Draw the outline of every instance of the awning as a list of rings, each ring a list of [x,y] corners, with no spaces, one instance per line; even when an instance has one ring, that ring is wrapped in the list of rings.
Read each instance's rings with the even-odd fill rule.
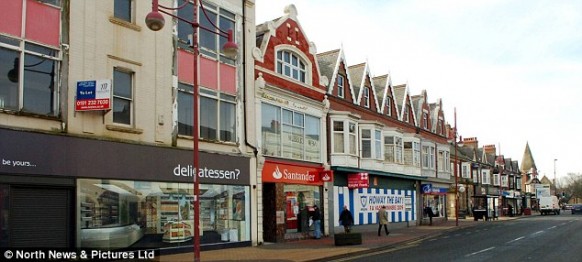
[[[369,170],[356,168],[337,166],[333,166],[332,165],[331,170],[342,172],[355,173],[360,173],[365,172],[369,174],[372,174],[382,176],[398,178],[413,180],[417,180],[424,181],[428,180],[428,177],[424,176],[419,176],[400,174],[388,172],[384,172],[375,170]]]

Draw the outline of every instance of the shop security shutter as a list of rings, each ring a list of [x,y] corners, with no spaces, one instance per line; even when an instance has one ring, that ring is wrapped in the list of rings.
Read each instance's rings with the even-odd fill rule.
[[[10,225],[11,247],[18,248],[33,247],[56,248],[66,248],[70,247],[73,224],[71,222],[71,190],[60,188],[37,188],[17,187],[15,186],[11,188],[11,214]]]

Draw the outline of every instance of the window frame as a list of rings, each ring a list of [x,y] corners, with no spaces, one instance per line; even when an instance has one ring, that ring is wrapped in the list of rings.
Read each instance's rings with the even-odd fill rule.
[[[392,99],[391,98],[387,96],[386,98],[385,96],[385,107],[387,112],[386,113],[387,116],[392,116],[391,104]]]
[[[25,39],[10,37],[11,36],[0,35],[0,50],[8,55],[13,52],[13,59],[4,60],[8,68],[13,68],[3,75],[7,77],[7,82],[11,85],[2,87],[6,93],[5,98],[0,100],[0,110],[9,111],[23,112],[50,117],[57,117],[60,113],[60,101],[59,97],[60,89],[60,69],[62,61],[62,54],[61,50],[50,46],[31,42]],[[44,88],[39,89],[37,86],[41,79],[47,77],[42,75],[48,75],[50,80],[49,87],[49,92],[43,91]],[[26,69],[39,66],[46,67],[45,61],[51,62],[49,71],[41,70],[45,68]],[[45,108],[37,111],[40,103],[38,98],[44,99],[40,101],[48,102]],[[39,96],[35,97],[31,92],[39,93],[46,96]],[[28,60],[40,60],[40,62],[35,61],[31,64],[27,64]],[[29,102],[29,98],[36,98]],[[11,79],[11,77],[16,77],[16,79]]]
[[[362,98],[364,99],[364,107],[369,108],[370,108],[370,91],[368,87],[366,86],[364,86]]]
[[[338,97],[343,98],[345,98],[345,80],[343,75],[339,74],[338,73],[337,81],[338,93]]]
[[[274,152],[274,154],[266,154],[267,150],[265,139],[266,134],[263,128],[265,123],[261,123],[261,137],[263,137],[262,154],[268,156],[285,158],[286,159],[293,159],[314,162],[320,163],[324,157],[322,155],[323,151],[321,147],[322,145],[321,120],[323,118],[313,115],[307,114],[303,112],[294,110],[265,102],[261,102],[261,114],[262,122],[266,121],[263,116],[265,112],[264,107],[266,105],[274,109],[278,112],[278,119],[280,119],[276,133],[278,136],[278,145],[277,143],[278,152]],[[291,155],[291,157],[283,155],[287,152],[283,148],[286,142],[282,140],[284,135],[283,128],[287,126],[292,128],[291,131],[301,128],[302,132],[301,140],[300,144],[303,144],[301,151],[301,158],[296,158]],[[307,122],[307,118],[317,119],[318,124],[315,130],[318,130],[318,134],[319,138],[317,147],[318,155],[316,160],[314,156],[311,160],[307,158],[308,154],[306,154],[306,143],[307,139],[306,130],[311,126],[306,126]],[[284,112],[291,112],[293,117],[291,123],[285,123],[285,119]],[[301,115],[303,120],[301,125],[296,121],[295,115]],[[272,122],[268,124],[272,126]],[[292,138],[291,143],[294,143]]]
[[[128,23],[135,23],[135,1],[133,0],[114,0],[113,9],[113,17],[116,19],[127,22]],[[119,7],[126,8],[129,10],[123,10],[122,14],[119,13]]]
[[[285,49],[281,49],[276,51],[276,62],[275,60],[276,68],[276,72],[284,76],[295,80],[303,83],[307,83],[307,73],[308,63],[300,56],[294,52],[290,50]],[[287,55],[289,61],[285,61],[286,57]],[[294,61],[296,61],[297,65],[293,65]],[[293,72],[297,72],[296,76]],[[288,72],[285,71],[288,70]]]
[[[118,66],[114,66],[113,71],[113,91],[112,98],[113,96],[112,109],[112,122],[116,124],[131,126],[135,125],[135,89],[135,81],[136,77],[134,71],[130,69]],[[129,102],[129,110],[127,122],[116,121],[116,109],[115,111],[116,104],[116,100],[123,100]],[[118,93],[120,83],[116,82],[116,78],[115,76],[116,72],[129,76],[130,83],[129,84],[129,96],[125,97]]]
[[[238,126],[236,121],[237,111],[237,101],[235,96],[210,89],[202,87],[199,87],[199,95],[196,104],[198,107],[198,136],[200,140],[227,143],[236,143],[238,140],[237,130]],[[228,131],[223,128],[224,123],[223,116],[224,104],[228,105],[233,107],[232,114],[234,117],[234,125],[231,129],[232,136],[231,139],[227,139],[226,134],[222,133]],[[178,100],[178,135],[193,137],[192,131],[188,132],[182,132],[180,126],[180,113],[183,109],[186,114],[190,116],[190,118],[186,117],[185,119],[192,120],[193,108],[192,109],[193,103],[189,103],[189,107],[184,108]],[[205,134],[209,132],[203,132],[203,120],[202,115],[209,116],[209,117],[213,115],[215,120],[211,120],[215,123],[214,128],[214,136],[205,136]],[[191,84],[180,82],[178,84],[178,96],[183,95],[188,95],[193,97],[190,100],[194,99],[194,88]],[[204,100],[209,102],[213,102],[217,105],[214,109],[215,114],[205,113],[203,111],[206,107],[202,106]],[[208,128],[208,130],[212,130],[212,128]]]

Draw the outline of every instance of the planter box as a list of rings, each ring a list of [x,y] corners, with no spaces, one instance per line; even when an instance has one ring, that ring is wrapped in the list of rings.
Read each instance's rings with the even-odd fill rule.
[[[337,246],[350,245],[361,245],[362,243],[362,238],[361,233],[342,233],[338,234],[335,234],[334,237],[335,245]]]

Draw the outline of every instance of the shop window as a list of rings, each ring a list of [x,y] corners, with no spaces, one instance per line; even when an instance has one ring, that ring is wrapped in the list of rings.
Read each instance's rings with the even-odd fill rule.
[[[286,200],[285,218],[286,224],[286,233],[309,232],[309,215],[314,205],[321,206],[321,194],[320,187],[316,186],[298,185],[285,185],[284,189]]]
[[[193,184],[183,183],[134,181],[89,179],[79,179],[78,184],[79,191],[78,200],[78,222],[80,229],[81,248],[99,248],[103,249],[124,248],[154,248],[186,246],[192,246],[194,212],[193,207]],[[250,241],[249,187],[245,186],[200,184],[200,239],[202,245],[230,242]]]

